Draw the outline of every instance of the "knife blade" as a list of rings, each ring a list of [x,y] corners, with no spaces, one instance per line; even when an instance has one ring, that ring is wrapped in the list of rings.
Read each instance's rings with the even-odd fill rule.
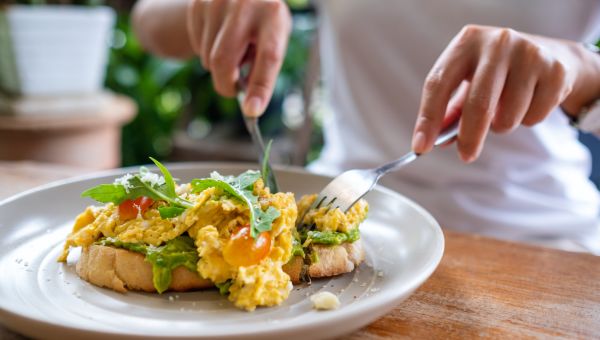
[[[259,164],[265,164],[265,146],[258,123],[258,117],[249,117],[243,114],[244,123],[251,137],[253,143],[258,153],[258,158]],[[278,186],[273,169],[268,158],[266,163],[267,173],[267,182],[266,184],[273,193],[279,192]],[[245,88],[242,84],[238,84],[238,91],[237,98],[239,106],[242,107],[245,97]]]

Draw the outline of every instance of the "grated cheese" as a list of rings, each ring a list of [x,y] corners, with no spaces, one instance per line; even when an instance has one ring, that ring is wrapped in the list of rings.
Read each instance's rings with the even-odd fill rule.
[[[114,184],[122,185],[125,189],[127,191],[129,191],[132,187],[130,183],[129,184],[130,179],[134,177],[131,173],[128,173],[123,176],[115,179],[114,182]]]
[[[140,178],[143,182],[151,184],[154,187],[159,186],[165,183],[165,179],[163,177],[151,172],[146,172],[142,174]]]

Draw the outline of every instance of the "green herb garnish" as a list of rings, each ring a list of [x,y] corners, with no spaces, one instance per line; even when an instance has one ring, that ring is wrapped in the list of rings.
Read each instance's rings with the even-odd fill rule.
[[[168,206],[158,208],[161,218],[170,218],[178,216],[186,209],[193,207],[192,203],[179,197],[175,191],[175,181],[169,171],[158,161],[151,157],[150,159],[154,162],[162,173],[163,177],[157,175],[152,173],[145,167],[141,167],[137,174],[128,174],[118,179],[112,184],[102,184],[85,191],[80,195],[83,197],[89,197],[101,203],[107,203],[111,202],[118,205],[127,200],[132,200],[144,196],[167,202]]]
[[[119,204],[126,200],[132,200],[144,196],[165,202],[169,205],[158,207],[161,218],[172,218],[180,215],[187,209],[193,207],[192,203],[178,196],[175,190],[175,181],[169,171],[157,160],[150,158],[156,165],[162,173],[162,177],[152,173],[146,167],[141,167],[138,174],[128,174],[118,179],[112,184],[102,184],[82,192],[81,197],[89,197],[99,202]],[[216,172],[212,173],[210,178],[192,180],[191,185],[195,194],[211,187],[216,187],[221,189],[226,193],[244,202],[250,209],[250,217],[251,235],[255,238],[262,232],[271,230],[273,221],[280,216],[280,212],[272,206],[263,212],[257,197],[253,193],[254,184],[261,176],[261,172],[249,170],[236,177],[232,176],[222,176]]]
[[[214,171],[211,175],[211,178],[199,179],[194,179],[191,183],[193,192],[198,193],[210,187],[216,187],[221,189],[228,194],[244,202],[250,209],[250,218],[251,236],[255,238],[262,232],[271,230],[273,221],[280,216],[280,212],[273,207],[269,207],[266,211],[263,211],[258,201],[258,197],[253,194],[253,188],[254,184],[261,176],[260,172],[249,170],[236,177],[232,176],[222,176]]]
[[[158,210],[160,215],[162,219],[176,217],[182,214],[186,209],[181,207],[175,206],[166,206],[162,207],[159,207]]]
[[[271,150],[273,140],[270,140],[265,149],[263,157],[262,164],[261,172],[263,181],[268,188],[274,193],[278,191],[277,185],[275,181],[274,174],[271,174],[269,165],[269,161]]]

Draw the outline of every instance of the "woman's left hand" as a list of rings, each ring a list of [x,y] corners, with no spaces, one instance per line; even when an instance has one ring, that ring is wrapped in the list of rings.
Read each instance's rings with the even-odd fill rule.
[[[583,106],[600,97],[600,57],[588,51],[578,43],[524,34],[510,29],[470,25],[465,27],[450,43],[438,59],[425,80],[419,113],[413,136],[413,150],[419,154],[430,151],[446,116],[457,109],[453,103],[460,103],[461,118],[458,140],[458,148],[461,158],[467,162],[474,161],[480,155],[485,138],[490,128],[495,132],[502,133],[510,132],[520,125],[530,126],[540,122],[559,104],[568,112],[579,112]],[[465,90],[456,91],[461,84]],[[452,98],[454,92],[459,98]]]

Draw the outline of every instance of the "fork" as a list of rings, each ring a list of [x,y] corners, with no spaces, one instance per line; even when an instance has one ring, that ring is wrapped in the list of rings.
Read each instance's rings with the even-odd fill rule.
[[[356,202],[373,189],[376,184],[381,177],[390,172],[395,171],[405,166],[418,158],[421,155],[411,151],[398,159],[375,168],[367,169],[357,169],[349,170],[339,175],[326,185],[311,206],[298,221],[298,225],[301,225],[307,211],[324,207],[328,207],[328,210],[338,208],[344,212],[348,211]],[[453,141],[458,136],[458,131],[459,121],[457,120],[442,130],[434,143],[435,147],[441,146]]]

